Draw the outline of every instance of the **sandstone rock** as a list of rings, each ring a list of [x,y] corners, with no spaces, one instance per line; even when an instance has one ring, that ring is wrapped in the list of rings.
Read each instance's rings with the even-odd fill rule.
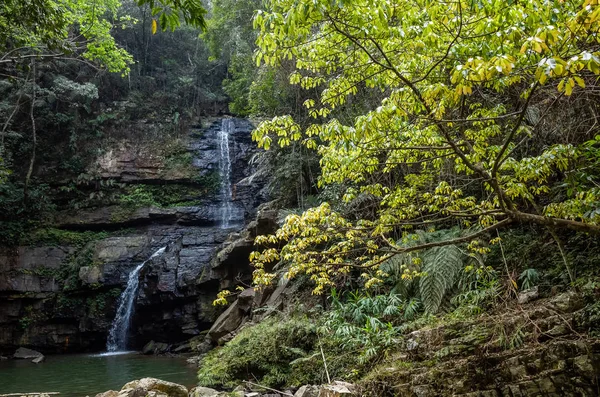
[[[319,387],[317,386],[310,385],[306,385],[299,388],[294,395],[294,397],[318,397],[319,395]]]
[[[188,392],[187,388],[181,385],[170,382],[164,381],[154,378],[143,378],[143,379],[132,381],[122,387],[120,394],[125,391],[129,393],[128,397],[137,397],[137,390],[147,394],[140,394],[144,397],[151,392],[155,392],[156,397],[160,396],[157,392],[169,397],[188,397]],[[132,394],[126,389],[134,390],[134,394]]]
[[[539,298],[539,290],[538,286],[535,286],[535,287],[519,292],[518,297],[518,303],[520,304],[524,304],[532,301]]]
[[[189,364],[195,365],[198,366],[202,358],[202,356],[194,356],[189,358],[185,361]]]
[[[32,360],[31,362],[37,364],[41,363],[45,361],[45,356],[42,355],[42,356],[37,357]]]
[[[95,397],[118,397],[119,393],[118,391],[117,391],[110,390],[105,392],[97,394],[96,395]]]
[[[591,359],[590,359],[588,355],[580,355],[582,356],[575,357],[573,360],[573,364],[581,373],[590,376],[588,377],[593,377],[594,372],[594,366]]]
[[[184,343],[183,343],[174,348],[173,351],[175,353],[180,353],[189,352],[191,351],[191,347],[190,343],[186,343],[188,342]]]
[[[151,341],[150,341],[143,347],[142,352],[142,353],[147,355],[152,354],[163,354],[168,352],[170,347],[169,344],[159,342]]]
[[[192,389],[189,394],[189,397],[215,397],[219,395],[219,392],[213,389],[199,386]]]
[[[556,309],[563,313],[571,313],[584,307],[584,303],[581,296],[575,292],[570,291],[565,293],[564,293],[557,296],[552,299],[551,302]]]
[[[207,352],[213,348],[210,338],[208,338],[204,335],[191,339],[190,342],[190,346],[192,351],[196,353],[202,354],[207,353]]]
[[[43,354],[37,351],[22,347],[21,347],[16,350],[16,351],[13,356],[13,358],[18,359],[33,359],[41,357],[44,357]]]
[[[237,299],[238,301],[238,308],[243,311],[245,312],[249,312],[251,310],[256,293],[254,288],[247,288],[239,294]]]
[[[220,315],[211,328],[208,333],[208,336],[215,342],[234,331],[248,319],[245,311],[239,309],[237,300],[232,304],[231,304],[227,310]]]
[[[319,397],[348,397],[354,395],[355,388],[352,384],[345,382],[338,381],[334,381],[332,384],[326,385],[321,386]]]
[[[414,339],[409,339],[406,344],[406,348],[408,351],[412,351],[417,349],[419,345],[419,343]]]
[[[79,278],[84,285],[98,284],[103,281],[102,272],[99,266],[82,266],[79,271]]]

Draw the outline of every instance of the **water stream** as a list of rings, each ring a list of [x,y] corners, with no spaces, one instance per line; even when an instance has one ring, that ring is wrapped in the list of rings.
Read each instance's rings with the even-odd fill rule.
[[[106,347],[108,352],[116,352],[125,350],[127,346],[127,337],[132,315],[134,310],[134,302],[136,297],[139,284],[139,274],[144,265],[150,260],[160,255],[165,251],[166,247],[163,247],[158,250],[148,259],[140,264],[130,273],[125,291],[120,295],[118,308],[109,333]]]
[[[234,132],[235,124],[232,119],[226,118],[222,120],[221,130],[218,132],[219,150],[219,164],[221,180],[221,197],[222,201],[221,210],[221,228],[229,228],[232,215],[232,198],[231,175],[231,163],[229,145],[229,135]]]

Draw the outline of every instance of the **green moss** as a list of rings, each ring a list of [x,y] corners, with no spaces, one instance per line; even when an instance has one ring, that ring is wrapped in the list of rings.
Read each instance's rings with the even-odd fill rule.
[[[101,232],[89,231],[77,231],[65,230],[54,228],[42,228],[33,231],[21,240],[21,244],[26,245],[38,246],[41,245],[53,245],[57,246],[62,245],[81,247],[92,241],[103,239],[110,236],[109,232],[99,231]]]
[[[315,381],[322,368],[311,359],[316,357],[317,330],[316,325],[305,316],[294,316],[292,317],[276,317],[270,318],[254,326],[245,328],[231,341],[223,347],[213,350],[206,355],[202,361],[198,375],[200,385],[211,387],[235,387],[241,380],[255,378],[257,383],[270,387],[279,387],[283,385],[299,385]]]

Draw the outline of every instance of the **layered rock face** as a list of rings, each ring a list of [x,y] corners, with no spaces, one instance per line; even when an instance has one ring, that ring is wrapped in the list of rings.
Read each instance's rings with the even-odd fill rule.
[[[90,233],[86,241],[59,242],[55,245],[10,247],[0,248],[0,351],[12,351],[19,346],[29,346],[45,352],[102,350],[113,318],[117,299],[125,287],[130,272],[160,247],[167,246],[165,253],[149,261],[141,271],[136,310],[132,321],[130,346],[137,349],[152,339],[171,343],[188,339],[208,328],[219,314],[211,303],[220,288],[250,278],[246,247],[241,255],[232,255],[225,261],[215,260],[216,254],[231,234],[243,228],[247,221],[254,218],[258,205],[265,200],[260,181],[246,182],[253,171],[249,162],[256,149],[250,138],[252,125],[247,120],[235,119],[229,139],[232,192],[231,228],[221,228],[221,197],[215,191],[193,199],[199,203],[191,206],[166,208],[144,207],[129,211],[113,206],[60,213],[53,226],[59,229]],[[122,183],[191,183],[188,172],[183,180],[175,172],[164,173],[148,151],[120,148],[106,154],[98,163],[102,176],[115,179]],[[209,128],[190,131],[189,151],[194,171],[200,179],[218,174],[219,166],[218,134],[222,120],[217,120]]]

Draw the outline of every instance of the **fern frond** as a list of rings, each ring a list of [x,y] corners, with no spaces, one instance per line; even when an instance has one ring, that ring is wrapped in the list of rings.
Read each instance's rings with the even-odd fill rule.
[[[421,279],[419,284],[421,297],[426,311],[430,313],[436,313],[439,309],[443,300],[454,285],[462,268],[464,255],[458,247],[450,245],[430,249],[423,253],[423,271],[425,274]]]

